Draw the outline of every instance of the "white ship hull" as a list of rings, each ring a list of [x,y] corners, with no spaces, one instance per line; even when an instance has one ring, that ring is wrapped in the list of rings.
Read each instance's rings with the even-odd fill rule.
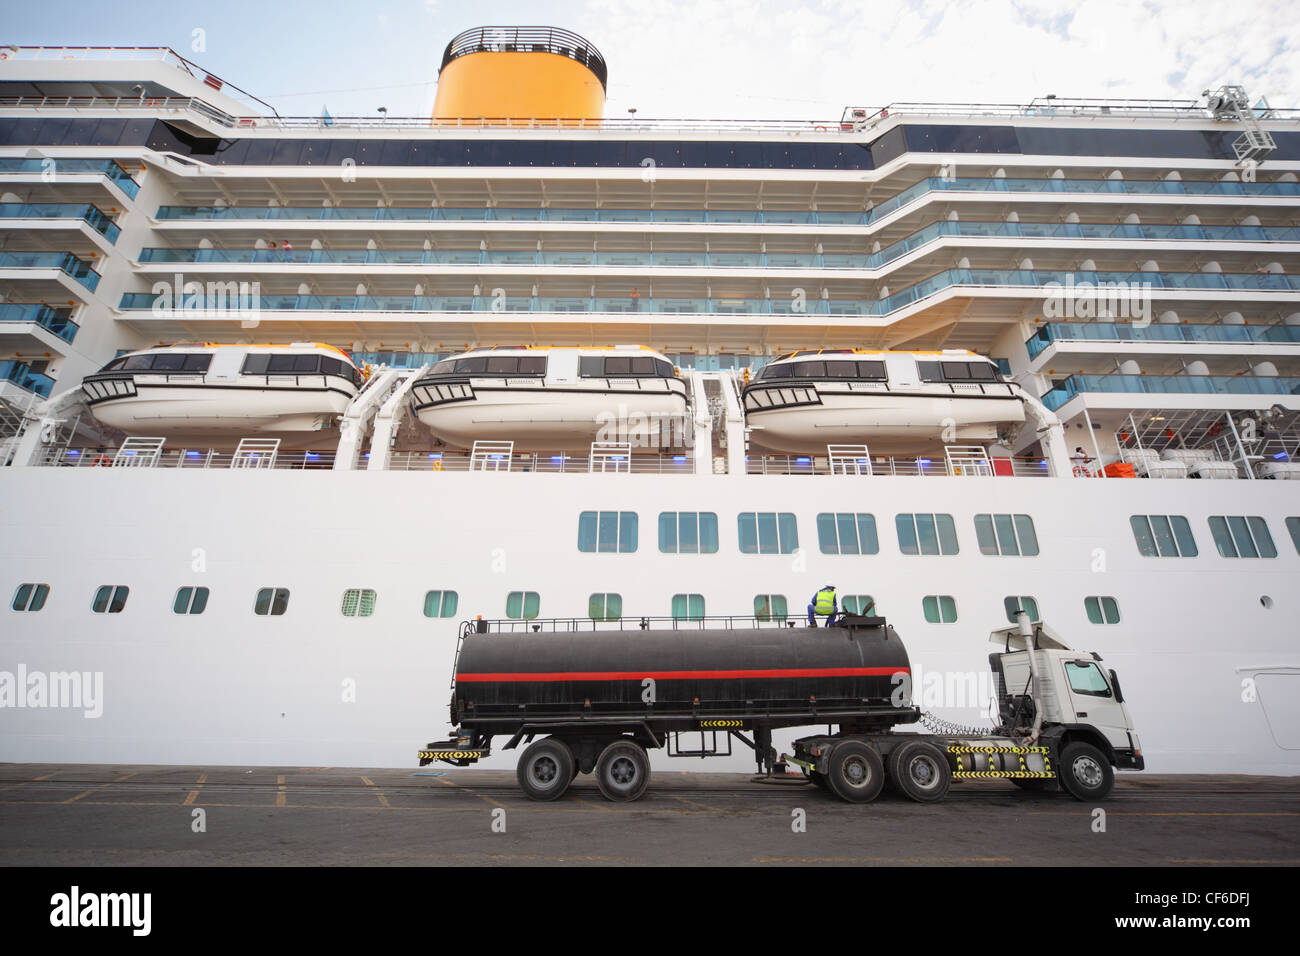
[[[801,616],[809,595],[829,579],[845,594],[871,594],[908,644],[914,669],[951,685],[943,694],[918,677],[917,703],[945,718],[980,723],[980,700],[959,688],[987,671],[988,632],[1005,624],[1004,596],[1023,593],[1077,646],[1096,650],[1120,674],[1150,771],[1300,774],[1296,713],[1300,657],[1295,641],[1297,559],[1283,523],[1297,509],[1292,485],[1254,481],[1248,510],[1268,520],[1281,556],[1271,560],[1226,560],[1215,553],[1206,517],[1242,510],[1236,483],[1073,480],[1069,479],[591,476],[374,472],[337,473],[11,468],[0,473],[0,580],[8,600],[21,582],[47,582],[50,596],[39,613],[4,610],[0,673],[102,673],[102,715],[88,718],[81,707],[17,706],[11,697],[0,710],[0,761],[413,766],[414,748],[446,732],[449,686],[460,618],[504,616],[508,591],[537,591],[541,617],[582,616],[593,591],[621,593],[625,618],[668,614],[673,593],[703,593],[710,614],[751,612],[756,593],[786,595],[791,616]],[[719,518],[720,550],[714,555],[662,555],[653,536],[660,510],[714,511]],[[1010,511],[1033,515],[1042,552],[1035,558],[985,556],[976,545],[973,514]],[[1185,514],[1202,547],[1196,559],[1142,557],[1128,525],[1134,513]],[[822,511],[865,511],[875,514],[881,551],[875,556],[832,556],[819,553],[815,517]],[[900,556],[893,526],[897,512],[951,512],[962,546],[956,556]],[[639,513],[640,544],[633,554],[581,554],[575,546],[580,512],[605,508]],[[786,510],[797,515],[801,554],[741,555],[736,544],[738,512]],[[952,594],[960,614],[956,624],[926,624],[921,599],[928,594]],[[1123,617],[1116,626],[1090,624],[1083,605],[1088,595],[1115,596]],[[255,616],[254,595],[263,587],[288,587],[291,599],[283,617]],[[132,588],[121,614],[92,614],[92,596],[105,583]],[[341,598],[349,587],[377,590],[373,617],[342,617]],[[422,607],[427,590],[457,590],[457,617],[429,620]],[[176,590],[205,585],[212,595],[202,615],[173,614]],[[670,761],[673,769],[748,769],[748,753],[723,761]],[[509,753],[494,755],[487,766],[513,767]]]

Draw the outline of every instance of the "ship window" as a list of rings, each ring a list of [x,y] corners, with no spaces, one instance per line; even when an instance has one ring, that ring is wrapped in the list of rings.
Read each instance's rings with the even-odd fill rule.
[[[816,516],[820,551],[826,554],[877,554],[879,550],[874,515],[865,513],[822,513]]]
[[[1175,557],[1197,557],[1198,551],[1189,523],[1182,515],[1134,515],[1129,519],[1139,552],[1144,556]]]
[[[606,376],[610,376],[627,375],[631,373],[631,361],[629,358],[618,357],[604,359],[604,372]]]
[[[957,619],[957,612],[955,600],[952,596],[940,595],[931,595],[923,598],[923,610],[925,619],[928,623],[941,624],[947,624],[954,623]]]
[[[579,552],[626,553],[635,552],[638,544],[638,517],[635,512],[589,511],[580,513],[578,540]]]
[[[431,369],[429,374],[447,374],[454,373],[456,369],[457,361],[453,359],[441,360]]]
[[[1271,535],[1263,518],[1256,516],[1212,516],[1207,520],[1220,555],[1226,558],[1275,558],[1277,554]]]
[[[880,610],[875,605],[874,598],[870,595],[846,595],[840,600],[841,607],[845,613],[856,615],[880,615]]]
[[[786,597],[780,595],[764,595],[754,596],[754,611],[756,619],[760,621],[782,621],[788,618]]]
[[[179,589],[173,603],[173,613],[183,615],[195,615],[202,614],[206,608],[210,592],[208,587],[183,587]]]
[[[958,553],[959,549],[953,518],[947,514],[914,514],[904,513],[896,516],[896,527],[901,553],[909,555],[952,555]]]
[[[1008,622],[1013,624],[1017,622],[1016,614],[1017,610],[1022,609],[1028,613],[1031,621],[1041,621],[1036,601],[1033,597],[1012,595],[1004,598],[1004,608]]]
[[[509,593],[506,606],[506,613],[508,618],[516,620],[529,620],[537,618],[539,612],[540,600],[538,592],[524,591],[515,591]]]
[[[209,369],[212,357],[210,354],[194,353],[185,355],[184,371],[205,372]]]
[[[123,370],[134,371],[147,370],[152,368],[155,356],[151,354],[146,355],[140,355],[130,356],[126,358],[123,364]]]
[[[1120,615],[1116,598],[1105,596],[1090,596],[1085,598],[1085,610],[1090,621],[1095,624],[1105,624],[1109,625],[1119,623]]]
[[[713,554],[718,552],[718,521],[715,513],[678,512],[664,512],[659,515],[659,549],[662,553],[677,554]]]
[[[941,365],[944,377],[947,381],[958,381],[970,379],[970,367],[967,363],[943,362]]]
[[[105,585],[97,589],[92,605],[93,613],[119,613],[124,609],[130,589],[126,586],[113,586]]]
[[[593,620],[602,621],[611,621],[620,620],[622,613],[622,600],[621,595],[614,593],[594,593],[589,596],[588,611],[588,617]]]
[[[486,372],[489,373],[500,373],[513,374],[518,371],[518,358],[513,356],[492,356],[488,358]]]
[[[544,375],[546,371],[547,361],[546,357],[534,356],[528,357],[520,357],[518,364],[518,372],[522,374],[535,375]]]
[[[887,379],[886,365],[883,361],[857,361],[858,377],[865,380],[879,381],[883,381]]]
[[[805,361],[793,363],[793,376],[798,377],[824,377],[826,374],[826,363],[822,361]]]
[[[373,615],[377,593],[372,589],[346,589],[343,595],[341,607],[341,614],[346,617],[369,617]]]
[[[983,381],[995,381],[997,377],[994,367],[983,363],[979,363],[968,366],[969,376],[972,380]]]
[[[100,369],[101,372],[113,370],[122,368],[126,360],[124,357],[119,357],[111,361]]]
[[[251,354],[246,357],[241,370],[241,374],[261,375],[266,373],[271,356],[264,354]]]
[[[162,353],[154,356],[154,360],[152,368],[157,371],[178,371],[182,369],[184,365],[186,356],[182,353]]]
[[[581,377],[602,377],[604,374],[604,361],[601,357],[595,356],[584,356],[580,357],[579,368],[579,373]]]
[[[939,362],[917,362],[918,378],[923,382],[943,381]]]
[[[482,356],[457,360],[456,365],[456,372],[461,373],[481,373],[486,371],[487,363],[487,358]]]
[[[743,554],[791,554],[798,548],[796,517],[791,513],[741,513],[738,517],[739,546]]]
[[[1065,663],[1065,670],[1072,692],[1083,695],[1110,698],[1111,692],[1100,670],[1093,661],[1067,661]]]
[[[289,590],[285,588],[262,588],[257,593],[254,610],[256,615],[267,616],[280,616],[286,612],[289,598]]]
[[[676,377],[674,367],[671,362],[663,359],[654,359],[655,374],[659,377],[670,378]]]
[[[857,377],[857,363],[849,361],[831,361],[826,363],[826,375],[830,378],[848,378],[852,379]]]
[[[770,365],[764,368],[759,376],[764,380],[778,378],[785,378],[792,377],[793,373],[793,364],[788,364]]]
[[[458,592],[450,590],[445,591],[434,590],[426,592],[424,602],[424,616],[431,618],[448,618],[455,615],[458,605]]]
[[[1300,555],[1300,517],[1286,517],[1286,526],[1289,532],[1296,550]]]
[[[978,542],[981,553],[992,555],[1015,556],[1036,556],[1039,552],[1038,544],[1032,518],[1021,514],[977,514],[974,519]]]
[[[272,374],[280,373],[284,374],[289,373],[296,374],[313,373],[317,371],[319,355],[272,355],[266,371]]]
[[[672,611],[672,617],[677,620],[699,620],[703,618],[705,613],[705,602],[703,596],[699,594],[675,594],[672,599],[671,607]]]
[[[37,612],[43,608],[49,593],[49,585],[38,583],[24,583],[19,586],[11,603],[12,610],[20,612]]]

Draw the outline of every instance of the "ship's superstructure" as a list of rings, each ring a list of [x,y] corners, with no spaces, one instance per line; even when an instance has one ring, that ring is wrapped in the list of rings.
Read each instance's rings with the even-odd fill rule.
[[[1295,580],[1300,572],[1300,504],[1287,479],[1300,477],[1300,111],[1253,106],[1237,86],[1187,101],[1036,100],[1026,106],[896,104],[819,123],[616,119],[602,116],[607,66],[592,43],[564,30],[482,27],[449,43],[434,117],[287,117],[168,49],[6,48],[0,52],[0,584],[8,598],[0,671],[104,673],[109,707],[97,722],[37,707],[0,708],[5,759],[221,760],[376,764],[404,760],[410,733],[442,699],[458,614],[514,618],[733,613],[802,618],[806,596],[834,577],[847,607],[872,599],[917,638],[915,660],[937,673],[982,672],[980,640],[961,641],[955,622],[981,635],[1024,603],[1099,631],[1087,644],[1125,659],[1126,689],[1154,769],[1299,769]],[[1178,681],[1210,683],[1224,695],[1191,732],[1178,708]],[[1245,757],[1215,744],[1214,725],[1256,741]]]

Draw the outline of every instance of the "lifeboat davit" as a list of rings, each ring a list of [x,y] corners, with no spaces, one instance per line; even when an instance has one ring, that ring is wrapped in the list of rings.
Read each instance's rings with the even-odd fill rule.
[[[667,357],[644,347],[572,348],[520,346],[479,349],[440,361],[411,387],[411,404],[416,417],[447,445],[469,449],[475,441],[514,441],[516,451],[588,451],[593,441],[627,442],[636,450],[655,452],[682,446],[686,440],[688,402],[686,386]]]
[[[337,420],[362,387],[362,375],[348,355],[335,347],[315,342],[280,345],[228,345],[201,343],[152,348],[121,355],[82,381],[82,393],[95,419],[130,436],[157,436],[173,441],[236,442],[243,437],[280,438],[286,447],[305,447],[322,441],[322,432],[337,434]]]
[[[866,444],[873,453],[902,454],[933,451],[936,445],[981,444],[997,440],[1025,423],[1025,394],[1019,386],[1006,380],[993,361],[969,351],[905,352],[821,349],[787,353],[770,362],[743,390],[743,399],[751,446],[777,453],[824,454],[829,444]]]

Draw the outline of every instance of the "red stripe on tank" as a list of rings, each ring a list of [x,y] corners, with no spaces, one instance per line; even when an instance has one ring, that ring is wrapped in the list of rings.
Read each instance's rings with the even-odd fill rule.
[[[457,682],[542,682],[658,679],[663,680],[711,679],[735,679],[748,678],[771,679],[797,677],[837,677],[888,676],[898,673],[911,674],[908,667],[881,667],[853,668],[754,669],[724,670],[642,671],[594,672],[516,672],[494,673],[464,673],[457,675]]]

